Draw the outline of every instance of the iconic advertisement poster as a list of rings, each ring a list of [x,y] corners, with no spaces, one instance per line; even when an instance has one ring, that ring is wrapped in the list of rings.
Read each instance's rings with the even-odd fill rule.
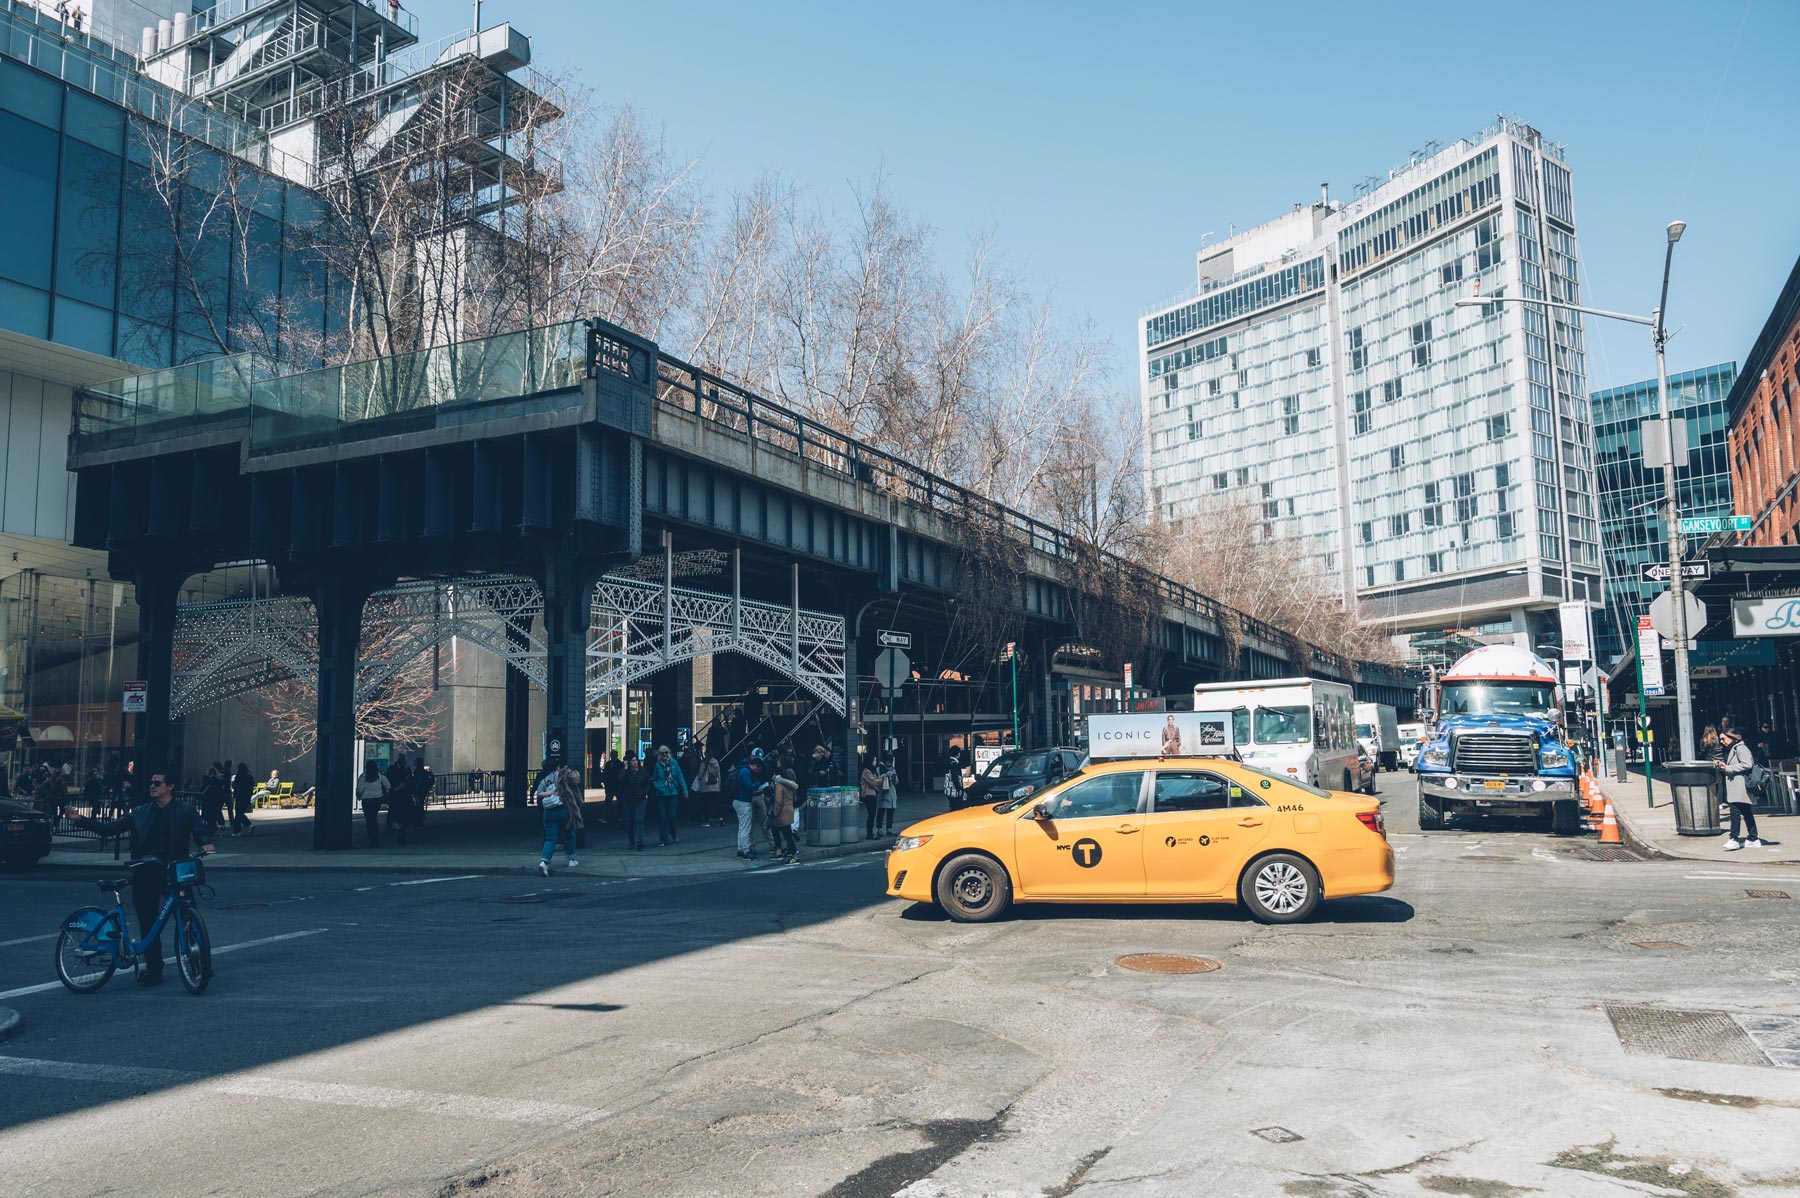
[[[1114,715],[1094,715],[1089,718],[1089,754],[1095,758],[1146,758],[1188,756],[1224,756],[1233,752],[1231,717],[1227,712],[1197,712]]]

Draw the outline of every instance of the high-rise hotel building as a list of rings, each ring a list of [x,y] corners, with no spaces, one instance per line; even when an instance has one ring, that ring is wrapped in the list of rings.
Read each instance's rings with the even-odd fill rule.
[[[1481,135],[1417,157],[1347,205],[1321,200],[1199,250],[1197,291],[1145,314],[1139,327],[1149,503],[1163,520],[1204,519],[1224,505],[1249,505],[1264,535],[1295,546],[1294,566],[1353,600],[1362,616],[1403,632],[1461,626],[1533,643],[1555,627],[1544,615],[1563,597],[1601,599],[1592,438],[1581,315],[1520,302],[1457,308],[1457,298],[1517,296],[1579,303],[1578,254],[1571,174],[1562,149],[1528,126],[1506,119]]]

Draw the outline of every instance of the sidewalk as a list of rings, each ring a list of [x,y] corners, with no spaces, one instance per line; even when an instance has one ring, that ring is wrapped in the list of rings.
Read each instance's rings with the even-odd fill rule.
[[[1677,834],[1672,792],[1659,775],[1651,783],[1655,806],[1647,805],[1643,767],[1633,765],[1628,780],[1622,783],[1610,775],[1599,778],[1602,790],[1611,799],[1624,839],[1633,846],[1673,858],[1735,864],[1777,863],[1800,864],[1800,818],[1757,813],[1758,829],[1763,839],[1780,843],[1728,852],[1723,848],[1727,836],[1684,836]],[[1721,825],[1727,829],[1730,823],[1722,818]]]
[[[410,830],[403,846],[384,827],[380,848],[368,849],[360,810],[353,822],[353,850],[325,853],[312,849],[313,811],[305,809],[257,811],[252,834],[240,837],[221,835],[207,868],[306,871],[405,872],[427,874],[536,874],[543,839],[541,818],[535,809],[431,809],[425,828]],[[760,862],[745,862],[735,856],[736,820],[718,827],[685,821],[678,830],[680,841],[666,848],[627,849],[624,828],[598,822],[599,803],[589,803],[585,848],[577,851],[581,864],[572,871],[563,866],[560,849],[552,866],[558,875],[613,877],[663,877],[742,872],[771,864],[765,842]],[[59,837],[39,868],[111,872],[114,860],[113,846],[93,840]],[[834,846],[807,846],[801,833],[800,863],[861,853],[885,852],[893,841],[886,837]],[[945,810],[943,797],[931,794],[902,794],[896,816],[896,830]],[[656,835],[654,820],[648,821],[648,835]]]

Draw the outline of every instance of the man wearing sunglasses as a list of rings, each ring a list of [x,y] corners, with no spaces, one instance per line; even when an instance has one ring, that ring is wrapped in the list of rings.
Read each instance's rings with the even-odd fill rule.
[[[132,899],[140,933],[154,922],[166,892],[167,863],[186,854],[190,843],[207,853],[213,852],[197,812],[189,805],[173,804],[173,771],[153,770],[148,785],[150,801],[111,821],[85,817],[69,806],[62,813],[78,827],[106,836],[128,832],[133,866],[131,872]],[[164,964],[159,933],[158,940],[145,951],[140,981],[148,986],[160,983]]]

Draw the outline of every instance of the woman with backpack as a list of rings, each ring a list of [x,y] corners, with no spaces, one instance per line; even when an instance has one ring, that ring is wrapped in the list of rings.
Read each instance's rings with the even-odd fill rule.
[[[1729,836],[1723,847],[1727,852],[1747,847],[1763,847],[1758,835],[1754,811],[1754,799],[1750,792],[1752,771],[1764,768],[1756,764],[1750,749],[1737,729],[1729,729],[1720,736],[1726,754],[1722,767],[1726,782],[1726,796],[1730,811]],[[1748,835],[1740,841],[1740,821]]]
[[[563,844],[566,861],[569,867],[579,866],[579,862],[575,855],[575,819],[568,804],[564,801],[561,770],[555,761],[547,761],[540,773],[535,792],[541,811],[544,831],[544,842],[538,867],[540,874],[548,878],[551,874],[551,862],[558,844]]]
[[[388,783],[374,760],[365,761],[363,773],[356,783],[355,794],[363,813],[368,835],[368,845],[371,849],[380,847],[380,812],[389,790]]]

